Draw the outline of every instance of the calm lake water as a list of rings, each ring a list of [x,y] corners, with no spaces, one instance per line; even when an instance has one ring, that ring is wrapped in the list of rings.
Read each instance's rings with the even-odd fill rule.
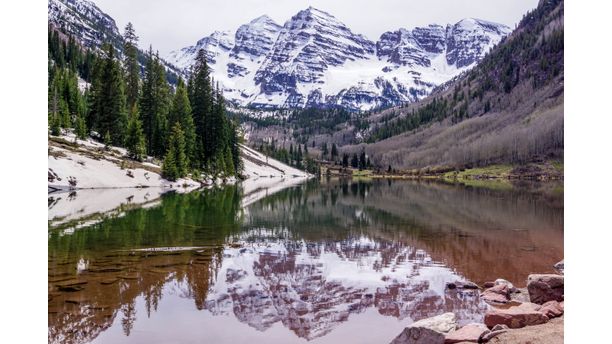
[[[168,193],[140,208],[124,204],[102,215],[89,210],[87,221],[73,222],[85,208],[77,205],[70,214],[70,201],[85,199],[94,201],[113,196],[88,190],[62,196],[49,196],[49,212],[64,209],[60,221],[50,221],[48,238],[49,297],[48,338],[50,343],[322,343],[387,343],[411,322],[446,312],[455,312],[461,324],[482,320],[488,305],[479,299],[477,292],[445,289],[446,282],[468,280],[479,283],[502,277],[522,287],[529,272],[553,272],[552,265],[563,258],[563,185],[522,185],[490,189],[433,183],[377,180],[373,181],[310,181],[275,192],[264,190],[264,196],[253,197],[237,186],[180,194]],[[135,198],[121,193],[117,197]]]

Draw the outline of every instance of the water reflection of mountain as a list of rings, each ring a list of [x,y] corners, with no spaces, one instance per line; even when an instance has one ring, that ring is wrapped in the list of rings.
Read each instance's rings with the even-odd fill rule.
[[[461,324],[481,320],[486,306],[479,298],[477,292],[465,291],[461,292],[446,290],[445,283],[464,279],[447,267],[433,261],[426,252],[400,243],[371,241],[364,237],[317,243],[287,240],[280,232],[255,230],[244,234],[241,239],[248,243],[242,248],[226,248],[218,279],[209,292],[206,308],[214,314],[234,314],[239,320],[263,332],[278,321],[300,337],[311,339],[325,335],[341,323],[348,320],[351,314],[363,312],[368,307],[375,307],[380,315],[413,321],[450,311],[456,313]]]
[[[380,240],[400,241],[426,250],[437,260],[445,262],[473,280],[480,283],[495,276],[501,276],[522,285],[527,273],[552,271],[552,265],[563,257],[563,196],[520,188],[512,190],[499,191],[442,184],[409,182],[374,181],[370,182],[338,182],[322,186],[312,183],[273,195],[251,206],[246,221],[252,226],[283,226],[289,228],[293,237],[313,240],[361,235]]]
[[[320,184],[311,182],[287,189],[259,200],[243,209],[240,190],[236,187],[207,190],[183,195],[165,194],[156,206],[146,209],[129,209],[119,218],[111,218],[73,232],[49,231],[49,343],[86,343],[100,337],[101,333],[117,328],[126,336],[134,336],[133,329],[156,312],[163,302],[176,302],[176,294],[192,303],[190,316],[207,325],[206,315],[221,318],[228,316],[257,331],[272,331],[280,326],[292,335],[285,340],[327,338],[339,326],[361,316],[403,319],[404,323],[449,311],[455,312],[462,322],[478,320],[485,306],[475,294],[444,289],[445,282],[466,278],[477,281],[502,276],[514,281],[531,271],[542,271],[562,255],[563,207],[556,199],[524,191],[498,192],[439,185],[398,182],[390,186],[385,182]],[[150,250],[161,247],[180,248],[175,250]],[[163,323],[164,327],[171,328],[173,323]]]

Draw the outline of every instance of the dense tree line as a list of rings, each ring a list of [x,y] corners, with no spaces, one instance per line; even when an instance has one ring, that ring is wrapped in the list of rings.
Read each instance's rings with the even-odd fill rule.
[[[319,167],[313,158],[309,156],[308,145],[297,144],[296,148],[291,143],[288,149],[281,146],[277,146],[276,141],[272,139],[271,143],[263,143],[256,147],[260,152],[269,156],[290,166],[307,171],[308,173],[317,174],[319,173]]]
[[[58,135],[62,128],[73,128],[80,139],[90,135],[104,143],[127,148],[129,158],[142,161],[147,154],[164,160],[163,173],[166,178],[173,180],[184,177],[191,172],[202,172],[227,176],[240,175],[241,165],[237,125],[226,114],[225,101],[220,91],[211,80],[204,51],[200,51],[187,84],[179,77],[175,88],[167,79],[168,74],[157,53],[149,48],[142,71],[137,45],[138,39],[132,25],[128,24],[125,31],[122,55],[109,43],[104,44],[100,52],[95,53],[81,48],[71,37],[51,28],[49,34],[49,81],[48,86],[49,122],[52,135]],[[79,88],[79,77],[89,83],[88,87]]]
[[[445,99],[434,98],[430,103],[416,110],[413,109],[411,113],[401,118],[390,121],[388,117],[384,118],[382,126],[375,127],[367,139],[367,142],[370,143],[385,139],[398,134],[416,129],[420,126],[435,121],[444,119],[450,111],[450,107],[448,101]],[[463,107],[459,111],[460,115],[463,116]]]

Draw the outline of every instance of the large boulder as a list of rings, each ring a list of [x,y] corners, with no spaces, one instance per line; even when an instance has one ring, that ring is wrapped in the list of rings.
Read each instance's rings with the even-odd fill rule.
[[[563,302],[560,302],[552,300],[554,301],[549,301],[543,304],[538,311],[546,315],[549,319],[563,315],[564,311],[564,309]]]
[[[528,282],[527,287],[530,297],[530,301],[539,304],[543,304],[549,301],[564,301],[564,276],[555,274],[532,274],[528,276]]]
[[[481,294],[481,298],[488,302],[497,303],[507,303],[510,299],[510,290],[507,284],[499,284],[485,290]]]
[[[457,323],[455,314],[451,312],[432,317],[420,320],[410,325],[410,327],[420,327],[427,328],[443,333],[447,333],[453,331],[457,328]]]
[[[501,324],[508,326],[510,328],[520,328],[526,326],[536,325],[545,323],[548,321],[548,317],[539,311],[539,306],[531,304],[521,304],[523,305],[507,308],[509,309],[493,309],[486,312],[484,319],[485,325],[490,328],[492,328],[496,325]]]
[[[452,344],[456,343],[467,342],[478,343],[482,335],[489,332],[488,328],[484,324],[476,323],[472,323],[463,327],[456,331],[453,331],[447,334],[445,340],[445,344]]]
[[[441,333],[431,329],[420,327],[406,327],[390,344],[444,344],[445,340],[445,335]]]
[[[405,328],[390,344],[443,344],[445,339],[445,334],[455,330],[457,326],[456,318],[453,313],[446,313],[433,317],[420,320]]]

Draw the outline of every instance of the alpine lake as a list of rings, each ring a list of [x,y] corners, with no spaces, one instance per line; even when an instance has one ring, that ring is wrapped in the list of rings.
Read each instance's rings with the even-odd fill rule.
[[[448,312],[456,313],[459,325],[481,320],[489,305],[479,298],[478,290],[447,288],[447,282],[470,281],[480,285],[501,277],[523,288],[529,273],[554,273],[553,265],[563,258],[563,183],[503,183],[485,186],[397,180],[312,180],[247,191],[241,184],[192,191],[188,193],[168,192],[158,195],[155,190],[83,190],[49,195],[48,260],[48,341],[52,343],[388,343],[413,321]],[[106,206],[106,199],[119,199],[116,205]]]

